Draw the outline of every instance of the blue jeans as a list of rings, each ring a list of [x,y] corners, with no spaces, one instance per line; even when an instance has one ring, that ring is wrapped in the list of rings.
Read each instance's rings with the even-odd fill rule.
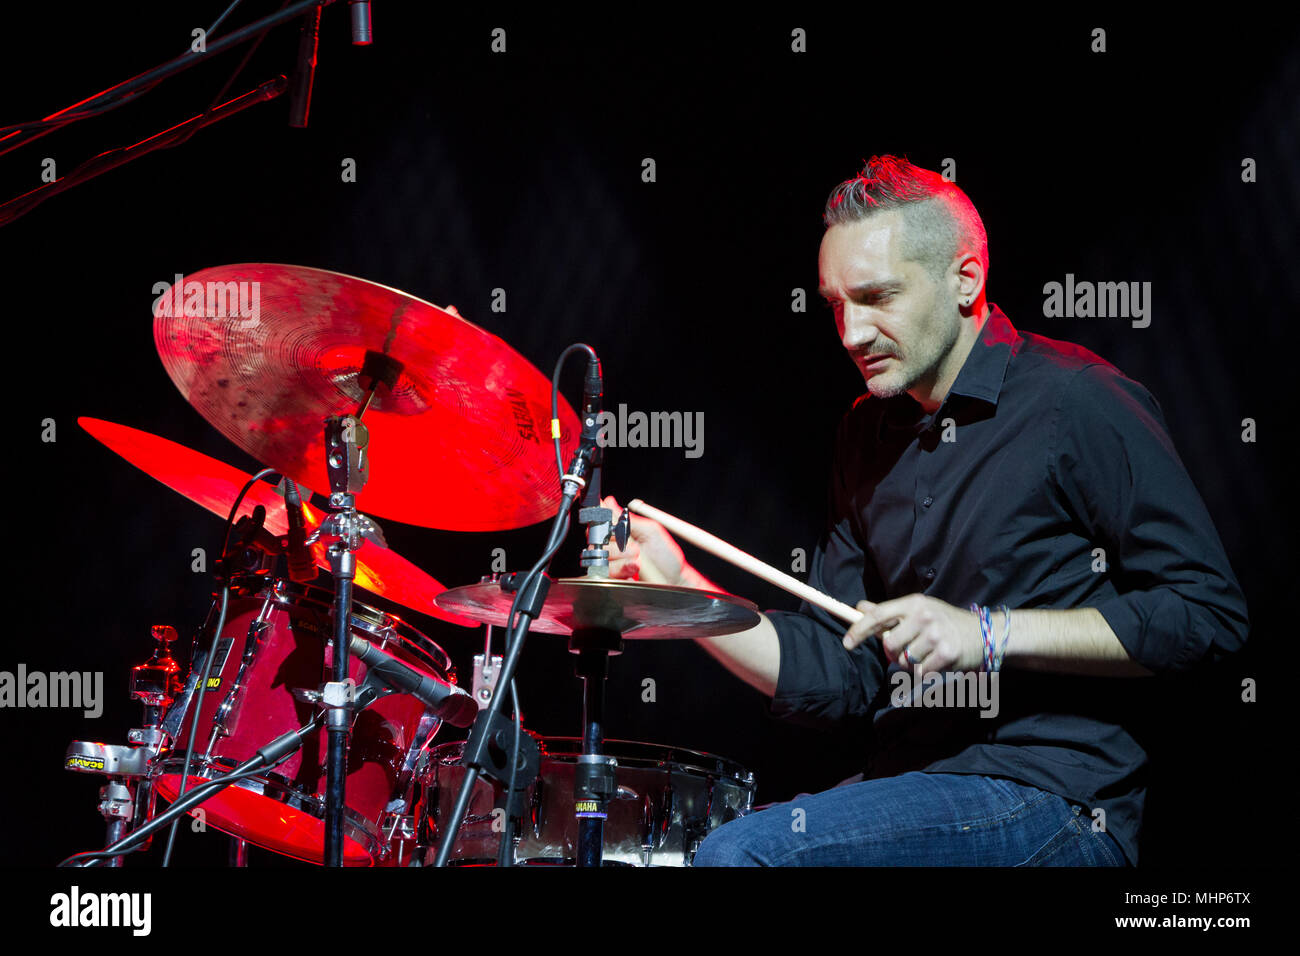
[[[1118,844],[1106,833],[1092,830],[1092,817],[1080,806],[1059,796],[1006,779],[969,774],[910,772],[898,776],[851,783],[762,809],[723,825],[705,838],[693,862],[697,866],[1122,866],[1127,864]]]

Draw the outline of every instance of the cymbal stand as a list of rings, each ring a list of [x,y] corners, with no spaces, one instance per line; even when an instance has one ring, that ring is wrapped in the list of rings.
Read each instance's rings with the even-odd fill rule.
[[[617,790],[616,759],[603,753],[606,686],[609,656],[622,653],[623,643],[621,634],[613,629],[591,628],[574,630],[569,639],[569,651],[577,655],[574,673],[583,680],[583,749],[577,760],[574,782],[574,812],[578,820],[576,865],[580,867],[598,867],[602,864],[604,823],[607,817],[607,809]]]
[[[355,691],[354,683],[349,678],[349,641],[351,633],[352,591],[356,567],[355,553],[366,540],[387,548],[380,526],[355,509],[355,495],[363,489],[369,477],[368,431],[360,420],[377,394],[388,394],[399,375],[403,364],[381,353],[369,351],[358,379],[366,393],[355,415],[327,417],[324,422],[327,472],[331,490],[329,502],[332,513],[308,539],[309,544],[321,538],[334,538],[328,549],[335,590],[332,654],[332,679],[321,686],[321,705],[326,709],[327,749],[326,825],[324,855],[325,866],[342,867],[344,851],[344,810],[346,806],[346,769]]]

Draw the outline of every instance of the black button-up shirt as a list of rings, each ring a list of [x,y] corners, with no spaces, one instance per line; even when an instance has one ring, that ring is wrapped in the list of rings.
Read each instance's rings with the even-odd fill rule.
[[[1146,389],[1082,347],[1015,330],[995,305],[941,408],[929,416],[906,394],[888,400],[862,396],[841,422],[836,443],[829,527],[810,564],[809,584],[851,605],[924,593],[964,609],[972,603],[1023,609],[1097,608],[1133,660],[1159,675],[1180,672],[1239,648],[1248,634],[1245,602],[1210,516],[1175,451],[1158,404]],[[894,707],[896,665],[888,664],[875,637],[849,653],[841,644],[845,624],[804,603],[799,612],[769,612],[779,637],[781,660],[773,713],[811,726],[868,717],[867,778],[918,770],[984,774],[1011,778],[1105,812],[1105,827],[1135,864],[1148,763],[1138,726],[1153,716],[1152,678],[1081,677],[1007,668],[998,675],[998,716],[980,717],[978,708]]]

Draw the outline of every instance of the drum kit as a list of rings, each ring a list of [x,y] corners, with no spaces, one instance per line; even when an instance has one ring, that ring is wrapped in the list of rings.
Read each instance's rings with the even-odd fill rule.
[[[754,807],[754,775],[728,759],[679,748],[605,739],[604,679],[624,640],[691,638],[741,632],[759,621],[755,606],[733,595],[608,577],[608,540],[627,541],[629,511],[618,522],[600,505],[599,362],[587,345],[563,353],[588,356],[581,419],[558,392],[560,365],[550,381],[510,346],[457,314],[373,282],[310,267],[241,263],[182,276],[154,304],[154,343],[169,375],[183,396],[213,427],[266,467],[254,476],[164,438],[122,425],[83,417],[80,426],[114,453],[227,522],[211,611],[196,633],[187,677],[170,652],[177,630],[155,625],[153,656],[131,672],[130,688],[145,714],[124,745],[77,741],[67,749],[66,768],[108,777],[98,806],[109,827],[106,848],[68,858],[65,864],[122,866],[125,854],[149,847],[154,833],[188,813],[232,838],[232,864],[244,865],[249,844],[291,858],[332,866],[541,865],[688,865],[706,834]],[[530,569],[449,589],[386,546],[381,526],[370,515],[449,532],[501,531],[553,520],[545,555]],[[528,631],[565,637],[583,683],[583,727],[579,737],[540,736],[501,712]],[[475,661],[473,694],[461,688],[451,656],[410,623],[353,598],[353,586],[411,610],[464,627],[486,626],[488,647]],[[551,579],[546,568],[567,537],[572,509],[586,529],[580,577]],[[213,308],[213,293],[255,289],[255,311]],[[470,729],[465,741],[438,742],[443,723]],[[492,628],[507,631],[507,651],[491,654]]]

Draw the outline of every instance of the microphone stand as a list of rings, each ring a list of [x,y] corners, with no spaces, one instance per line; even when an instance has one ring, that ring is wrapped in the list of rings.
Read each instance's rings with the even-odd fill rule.
[[[202,53],[191,51],[46,117],[48,125],[34,131],[16,130],[0,137],[0,156],[33,142],[63,126],[110,106],[116,101],[140,94],[158,83],[232,47],[318,8],[332,4],[336,0],[303,0],[212,41]],[[284,76],[278,76],[247,93],[132,146],[106,151],[64,177],[0,204],[0,226],[13,221],[46,199],[140,156],[189,137],[195,130],[237,113],[250,106],[280,96],[290,84]],[[75,114],[62,123],[58,119],[68,114]]]
[[[602,864],[604,826],[608,805],[616,791],[616,759],[603,754],[605,696],[609,656],[623,653],[622,633],[611,628],[575,628],[569,639],[569,652],[576,655],[575,674],[583,681],[583,749],[577,759],[574,782],[574,811],[578,821],[576,862],[578,867],[598,867]],[[587,525],[587,543],[579,561],[589,577],[608,577],[608,546],[613,520],[612,511],[601,506],[601,481],[604,451],[598,448],[595,453],[592,474],[579,514],[579,522]]]
[[[434,867],[446,865],[467,811],[473,789],[480,775],[486,774],[496,780],[508,780],[512,766],[517,769],[517,778],[523,785],[507,793],[506,820],[522,813],[522,796],[524,789],[537,774],[540,758],[536,742],[529,734],[522,735],[519,753],[514,752],[511,721],[499,714],[504,693],[493,693],[488,706],[480,711],[464,747],[462,763],[466,768],[450,817],[440,827],[441,834]],[[547,572],[567,530],[569,513],[599,452],[596,440],[599,428],[595,414],[584,416],[580,442],[562,484],[562,496],[545,552],[536,565],[526,575],[513,574],[502,576],[502,590],[515,591],[507,649],[497,677],[497,689],[510,686],[531,624],[540,614],[552,581]]]

